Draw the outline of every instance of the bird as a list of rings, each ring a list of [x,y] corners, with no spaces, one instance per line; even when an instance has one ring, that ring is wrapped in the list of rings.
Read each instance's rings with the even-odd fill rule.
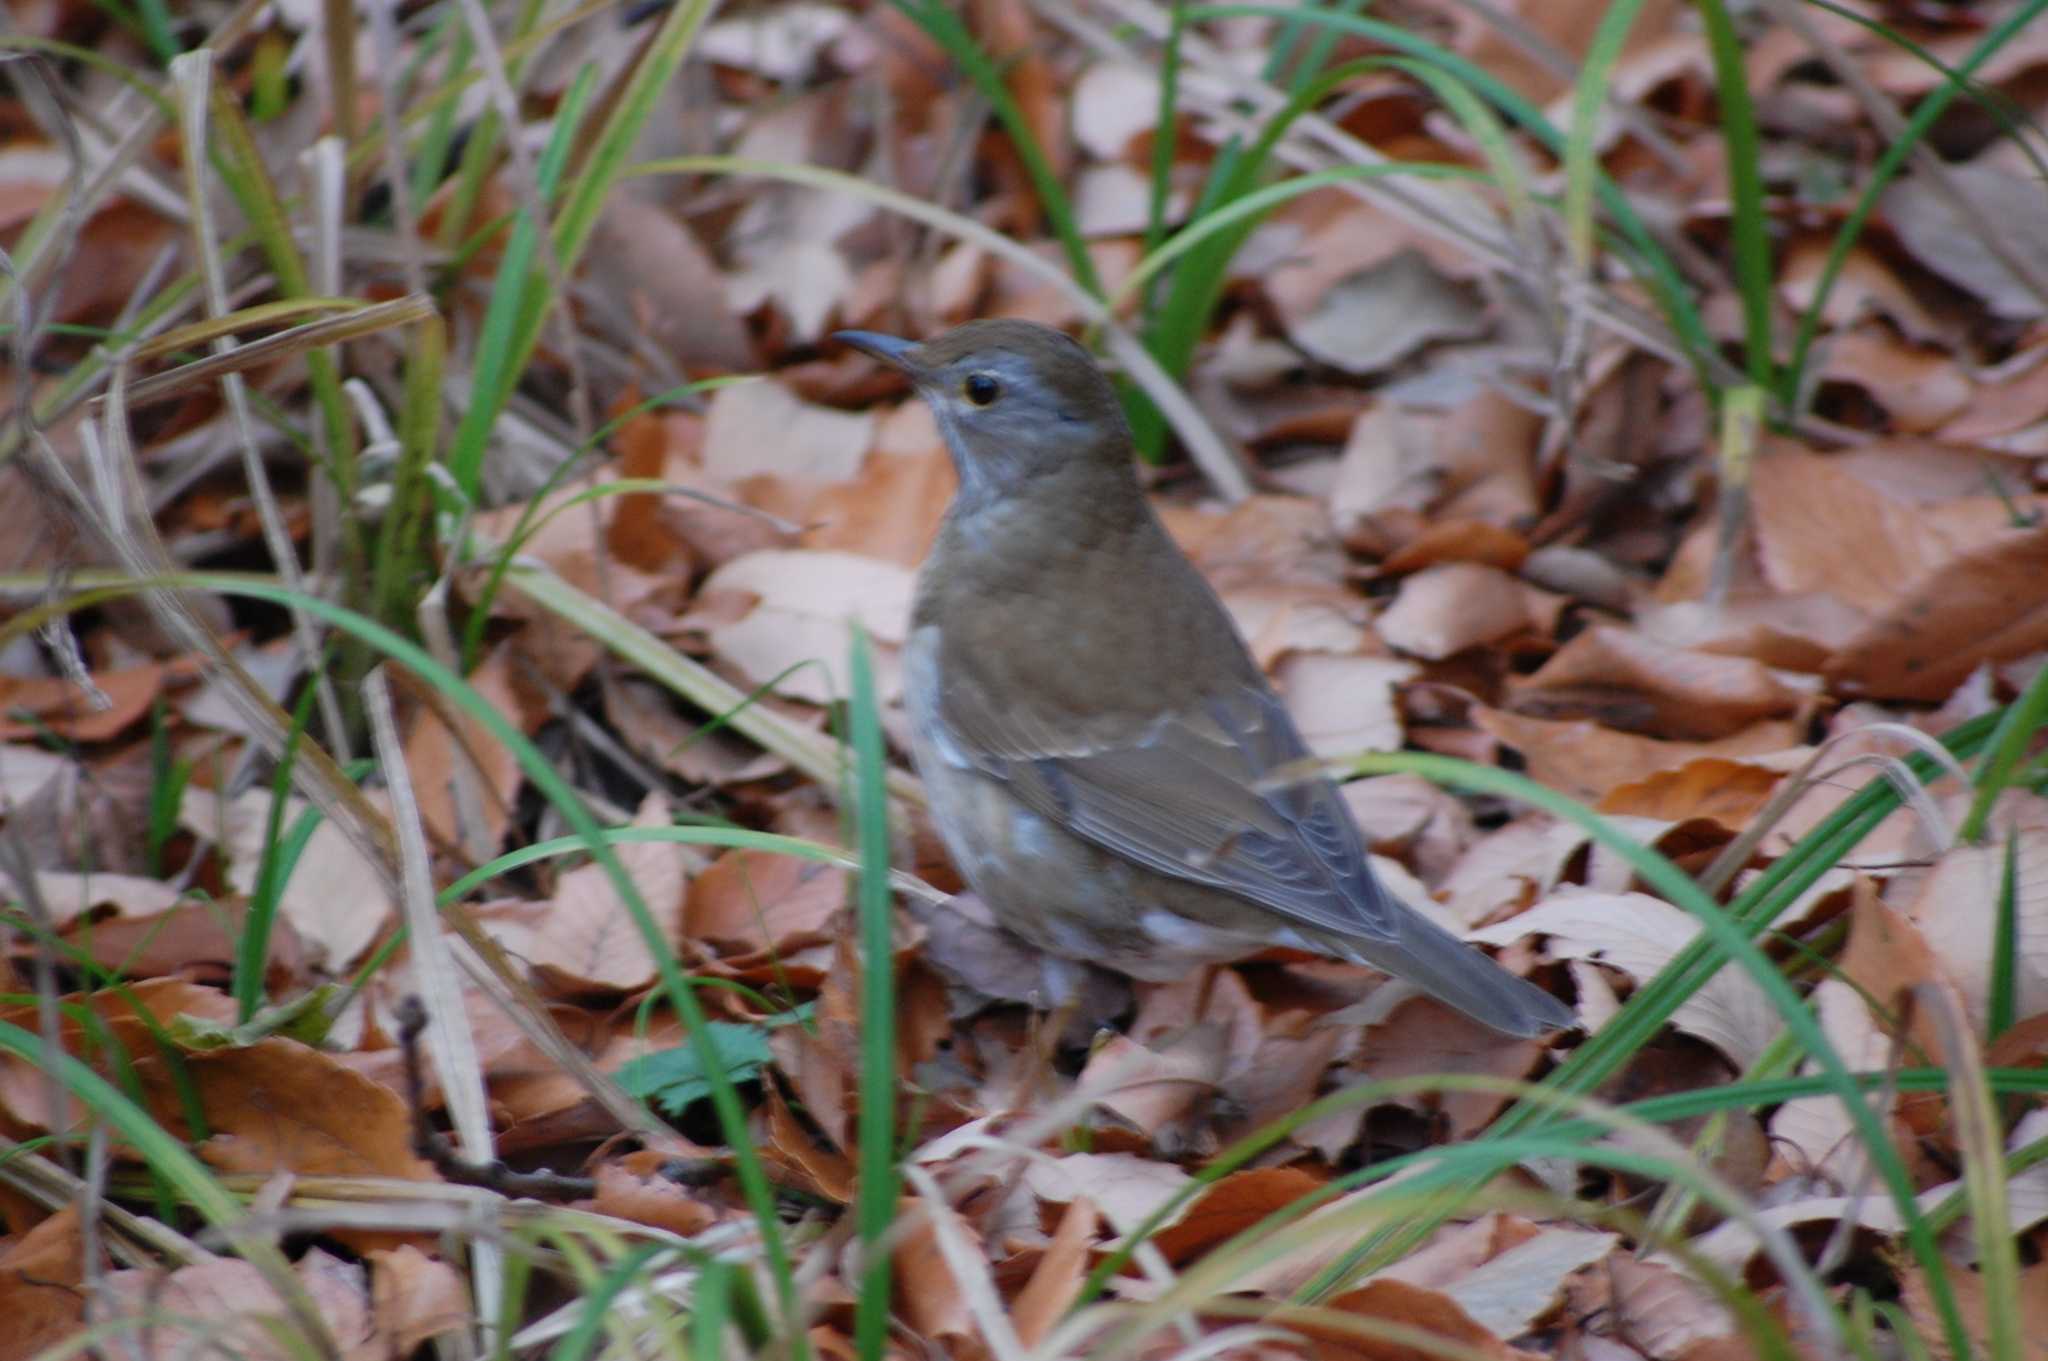
[[[1314,767],[1306,744],[1212,588],[1166,532],[1139,483],[1131,434],[1113,387],[1085,347],[1061,331],[1014,318],[971,320],[921,343],[873,331],[841,330],[833,338],[901,372],[932,410],[959,484],[917,578],[901,663],[911,751],[939,837],[965,882],[1002,927],[1068,968],[1065,988],[1088,966],[1102,966],[1141,981],[1166,982],[1282,946],[1376,967],[1502,1033],[1532,1038],[1575,1025],[1570,1007],[1435,924],[1381,884],[1338,788]]]

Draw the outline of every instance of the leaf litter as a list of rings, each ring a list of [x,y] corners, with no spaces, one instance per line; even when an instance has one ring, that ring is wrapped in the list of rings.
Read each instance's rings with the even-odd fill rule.
[[[1938,730],[2021,693],[2048,654],[2039,457],[2048,443],[2042,204],[2015,137],[1957,116],[1942,128],[1948,185],[1918,171],[1892,183],[1822,307],[1807,409],[1758,451],[1732,538],[1708,409],[1669,348],[1598,332],[1589,357],[1530,324],[1526,278],[1406,211],[1330,186],[1278,206],[1226,269],[1187,387],[1259,469],[1260,494],[1225,505],[1173,462],[1148,475],[1166,523],[1219,591],[1319,755],[1414,747],[1508,767],[1607,813],[1697,873],[1747,835],[1820,743],[1893,722]],[[1080,325],[1073,300],[1011,262],[816,186],[714,176],[617,195],[518,396],[522,454],[580,480],[475,509],[473,532],[518,551],[809,734],[836,721],[849,619],[875,639],[891,735],[911,582],[954,483],[930,416],[913,396],[819,344],[840,325],[914,332],[989,313]],[[1183,1201],[1107,1289],[1115,1300],[1160,1299],[1184,1273],[1233,1267],[1241,1234],[1312,1195],[1335,1196],[1313,1219],[1356,1233],[1371,1199],[1337,1180],[1378,1160],[1483,1136],[1511,1099],[1485,1083],[1538,1078],[1586,1039],[1502,1043],[1360,968],[1285,951],[1166,986],[1092,980],[1086,1019],[1118,1030],[1049,1065],[1037,961],[991,937],[914,811],[900,829],[898,864],[927,881],[898,928],[900,1121],[914,1176],[894,1254],[906,1335],[969,1356],[1055,1339],[1088,1274],[1156,1211]],[[268,759],[200,666],[113,606],[71,620],[69,647],[0,649],[0,832],[29,855],[0,864],[20,994],[53,947],[58,1021],[16,1004],[7,1020],[131,1081],[146,1111],[215,1170],[278,1186],[311,1176],[438,1182],[414,1148],[392,1018],[410,971],[388,885],[361,850],[296,797],[273,820]],[[464,995],[502,1152],[595,1178],[594,1213],[684,1236],[745,1222],[730,1179],[677,1180],[677,1159],[726,1160],[675,1020],[649,1001],[654,957],[594,866],[546,859],[502,875],[466,903],[559,1035],[674,1121],[670,1137],[623,1138],[609,1111],[480,992]],[[848,868],[765,852],[643,842],[620,856],[699,991],[771,1172],[827,1246],[852,1195],[862,1062]],[[1940,846],[1913,812],[1895,814],[1767,935],[1852,1069],[1954,1064],[1927,1017],[1898,1014],[1913,989],[1938,990],[2009,1068],[2048,1060],[2044,820],[2036,798],[2007,794],[1984,846]],[[788,3],[723,16],[703,30],[688,69],[720,151],[837,169],[972,213],[1050,261],[1065,260],[1025,165],[928,39],[892,8]],[[1346,1325],[1388,1322],[1483,1355],[1581,1354],[1611,1360],[1746,1354],[1727,1305],[1617,1230],[1535,1210],[1557,1170],[1530,1164],[1497,1179],[1516,1206],[1444,1225],[1401,1261],[1234,1355],[1421,1355]],[[846,843],[840,797],[608,656],[589,631],[471,569],[450,578],[462,608],[488,610],[470,681],[616,825],[738,827]],[[1700,929],[1569,822],[1400,774],[1345,787],[1390,884],[1603,1027]],[[1112,289],[1143,254],[1161,89],[1150,57],[1023,2],[964,10],[1078,210],[1089,260]],[[1679,5],[1645,6],[1621,52],[1596,147],[1632,203],[1683,235],[1709,328],[1739,340],[1710,60]],[[1848,1250],[1931,1333],[1939,1312],[1924,1272],[1884,1246],[1902,1230],[1834,1100],[1803,1096],[1730,1119],[1708,1161],[1777,1225],[1860,1231]],[[1757,15],[1748,65],[1770,152],[1779,306],[1812,306],[1845,191],[1869,167],[1872,126],[1793,31]],[[87,1276],[110,1304],[236,1319],[275,1310],[277,1282],[225,1257],[156,1271],[89,1261],[76,1212],[9,1203],[0,1289],[30,1351],[75,1335]],[[296,1259],[300,1286],[345,1356],[402,1354],[467,1319],[469,1282],[432,1232],[342,1230]],[[483,723],[413,695],[405,740],[437,883],[561,830]],[[142,414],[131,432],[163,538],[198,562],[264,563],[226,405],[196,390]],[[86,216],[43,312],[67,328],[120,322],[181,230],[161,148]],[[1754,980],[1724,968],[1601,1094],[1613,1101],[1715,1088],[1764,1062],[1780,1028]],[[305,824],[261,968],[272,999],[346,981],[384,946],[396,963],[342,1003],[327,1037],[180,1047],[196,1020],[235,1035],[236,946],[264,894],[270,830]],[[1568,122],[1571,71],[1604,6],[1508,5],[1520,28],[1427,0],[1407,20]],[[1412,82],[1361,72],[1289,142],[1473,165],[1472,140]],[[1166,161],[1168,218],[1185,217],[1228,126],[1203,84],[1264,59],[1269,20],[1208,22]],[[1880,1104],[1925,1205],[1956,1193],[1960,1149],[1945,1100],[1892,1092]],[[1206,1157],[1330,1095],[1432,1073],[1476,1082],[1326,1110],[1199,1187]],[[1819,13],[1810,22],[1886,98],[1923,99],[1938,78],[1856,25]],[[62,192],[65,160],[44,128],[8,150],[0,215],[18,227]],[[0,1061],[0,1116],[18,1140],[72,1128],[78,1116],[34,1064]],[[1307,1236],[1218,1289],[1273,1306],[1340,1257],[1349,1239]],[[451,257],[440,305],[468,364],[502,247]],[[1788,1307],[1750,1227],[1700,1212],[1683,1241]],[[2039,1306],[2048,1205],[2037,1164],[2005,1183],[2029,1309]],[[275,450],[286,526],[306,553],[329,553],[328,490]],[[851,1258],[816,1247],[817,1348],[850,1355]],[[1976,73],[2037,118],[2048,48],[2025,32]],[[1739,887],[1847,795],[1836,774],[1741,857]],[[271,621],[237,611],[234,622],[284,700],[308,664]],[[287,424],[314,410],[304,361],[249,375]],[[567,506],[567,486],[649,477],[721,502],[644,492]],[[1961,61],[1974,30],[1956,16],[1912,14],[1927,51]],[[50,333],[35,372],[6,371],[17,393],[87,354],[75,335]],[[316,20],[281,6],[253,39],[323,50]],[[389,286],[367,235],[344,250],[343,291]],[[567,77],[543,62],[523,75],[537,136]],[[350,349],[366,397],[396,394],[394,355]],[[269,154],[297,155],[312,104],[255,132]],[[2000,1135],[2016,1155],[2043,1137],[2040,1110],[2014,1100]],[[1563,1189],[1623,1206],[1643,1185],[1581,1171]],[[634,410],[685,378],[746,372],[763,377]],[[80,550],[29,547],[22,571],[98,566]],[[486,210],[518,202],[511,161],[484,167]],[[1992,951],[2008,867],[2018,949]],[[96,19],[104,50],[140,63],[134,34]],[[1966,1325],[1982,1330],[1983,1284],[1956,1274]],[[1228,1342],[1229,1317],[1195,1312],[1188,1334]],[[563,465],[584,435],[618,417],[587,463]],[[221,1338],[261,1356],[267,1337],[223,1321]]]

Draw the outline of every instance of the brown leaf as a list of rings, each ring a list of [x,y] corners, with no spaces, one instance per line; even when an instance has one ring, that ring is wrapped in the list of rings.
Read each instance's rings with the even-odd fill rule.
[[[972,1314],[958,1282],[938,1247],[937,1231],[925,1216],[949,1220],[952,1232],[963,1236],[979,1248],[977,1232],[948,1205],[905,1196],[899,1203],[898,1220],[916,1217],[917,1227],[898,1238],[892,1256],[896,1309],[920,1337],[953,1342],[976,1337]]]
[[[114,920],[94,920],[65,932],[64,939],[84,956],[128,976],[144,978],[183,973],[224,985],[239,953],[249,910],[248,900],[236,896],[208,902],[184,901],[158,912],[126,914]],[[270,925],[264,979],[272,995],[282,995],[306,979],[305,950],[291,921],[279,917]]]
[[[107,1072],[107,1048],[116,1046],[132,1060],[153,1055],[157,1043],[143,1016],[151,1017],[160,1025],[181,1014],[230,1025],[238,1018],[235,1004],[224,992],[179,979],[141,980],[122,990],[70,995],[60,999],[66,1012],[58,1028],[60,1044],[74,1057],[91,1056],[99,1071]],[[61,1112],[51,1110],[52,1086],[43,1068],[10,1055],[0,1058],[0,1111],[13,1128],[38,1133],[69,1127],[82,1113],[83,1107],[60,1090],[56,1093],[65,1103]],[[35,1006],[0,1008],[0,1019],[36,1033],[42,1032]],[[93,1045],[87,1047],[85,1026],[67,1012],[78,1007],[97,1017]]]
[[[2017,1293],[2020,1317],[2014,1321],[2021,1350],[2019,1355],[2030,1361],[2048,1360],[2048,1262],[2037,1261],[2021,1270]],[[1937,1357],[1951,1357],[1940,1313],[1922,1268],[1909,1267],[1901,1275],[1902,1302],[1917,1326],[1916,1331]],[[1981,1274],[1951,1264],[1943,1267],[1969,1337],[1980,1350],[1988,1347],[1991,1323]]]
[[[1298,1168],[1265,1168],[1234,1171],[1212,1184],[1169,1225],[1151,1239],[1172,1266],[1184,1266],[1217,1245],[1323,1187],[1324,1180]]]
[[[1077,1297],[1087,1271],[1089,1254],[1095,1240],[1099,1216],[1092,1202],[1084,1196],[1069,1202],[1036,1268],[1012,1303],[1011,1316],[1020,1340],[1027,1347],[1034,1347],[1054,1328]]]
[[[877,642],[900,645],[907,635],[913,575],[898,564],[844,553],[806,550],[765,550],[725,564],[704,583],[703,593],[730,592],[752,595],[754,607],[735,621],[715,623],[707,631],[713,650],[755,685],[773,683],[778,693],[819,705],[846,698],[844,671],[850,643],[849,622],[857,619]],[[901,686],[892,648],[877,655],[877,684],[884,703],[893,699]]]
[[[1366,1319],[1381,1320],[1421,1331],[1479,1356],[1504,1359],[1510,1354],[1500,1338],[1470,1318],[1455,1301],[1440,1292],[1393,1279],[1380,1279],[1329,1300],[1327,1308]],[[1392,1339],[1338,1329],[1316,1322],[1296,1322],[1296,1330],[1315,1340],[1314,1353],[1320,1359],[1359,1357],[1371,1361],[1431,1361],[1439,1352]]]
[[[690,883],[683,915],[684,936],[726,955],[748,955],[764,951],[784,952],[831,939],[830,926],[847,901],[848,871],[840,867],[767,852],[736,850],[726,852]]]
[[[717,1221],[717,1211],[696,1197],[688,1187],[661,1172],[662,1166],[670,1160],[667,1153],[647,1148],[600,1164],[596,1171],[597,1193],[591,1206],[598,1212],[685,1236],[700,1233]]]
[[[1766,804],[1783,776],[1782,771],[1719,757],[1693,759],[1676,769],[1658,772],[1640,780],[1611,787],[1597,805],[1600,811],[1673,821],[1696,817],[1710,818],[1737,832]]]
[[[1630,1338],[1652,1358],[1675,1358],[1688,1347],[1704,1341],[1738,1335],[1740,1328],[1730,1311],[1703,1288],[1667,1266],[1619,1253],[1607,1260],[1617,1332]]]
[[[1983,538],[1909,584],[1888,607],[1829,661],[1828,678],[1853,690],[1882,698],[1940,700],[1982,662],[2026,656],[2048,643],[2048,527],[2009,528]]]
[[[1619,628],[1600,625],[1579,634],[1531,676],[1512,685],[1510,708],[1523,715],[1544,718],[1593,717],[1612,727],[1643,734],[1697,741],[1727,737],[1760,720],[1794,715],[1811,703],[1812,696],[1751,661],[1671,649]]]
[[[312,1344],[292,1326],[292,1314],[257,1267],[239,1259],[217,1258],[164,1273],[151,1270],[126,1270],[109,1273],[107,1284],[117,1317],[166,1316],[169,1321],[141,1335],[151,1340],[144,1354],[151,1361],[185,1355],[200,1334],[212,1339],[212,1345],[253,1361],[291,1361]],[[381,1361],[392,1354],[389,1339],[379,1336],[372,1318],[363,1269],[315,1248],[295,1265],[296,1275],[343,1361]]]
[[[371,1289],[373,1316],[377,1333],[390,1339],[394,1355],[409,1355],[432,1338],[468,1325],[475,1316],[466,1286],[458,1272],[446,1262],[430,1256],[409,1244],[392,1249],[372,1249],[365,1253],[372,1270]]]
[[[343,1065],[335,1056],[288,1039],[271,1038],[246,1047],[186,1055],[185,1064],[197,1088],[211,1134],[197,1150],[211,1164],[226,1171],[345,1176],[383,1176],[419,1180],[435,1180],[434,1171],[411,1152],[411,1116],[398,1094]],[[153,1107],[169,1128],[182,1128],[182,1110],[170,1073],[153,1060],[142,1068]]]
[[[94,673],[91,679],[98,695],[88,693],[63,677],[31,678],[0,674],[0,742],[49,735],[84,744],[110,740],[143,718],[165,682],[165,669],[155,663],[127,669]]]
[[[1499,642],[1528,631],[1546,636],[1554,629],[1564,601],[1493,567],[1471,562],[1447,562],[1420,570],[1403,581],[1395,601],[1377,620],[1378,631],[1389,644],[1409,654],[1440,661],[1478,644]]]
[[[30,1361],[74,1335],[84,1324],[84,1243],[80,1232],[79,1207],[72,1205],[59,1209],[24,1234],[6,1241],[0,1252],[0,1316],[7,1320],[0,1336],[0,1361]]]
[[[1389,575],[1410,573],[1441,563],[1465,562],[1491,567],[1510,573],[1518,571],[1531,552],[1527,539],[1510,528],[1476,519],[1445,519],[1430,524],[1419,537],[1408,542],[1382,562],[1381,571]]]
[[[1366,1033],[1357,1063],[1374,1080],[1433,1074],[1472,1074],[1511,1079],[1526,1078],[1545,1052],[1540,1040],[1507,1038],[1426,997],[1410,997]],[[1442,1111],[1450,1139],[1461,1140],[1484,1127],[1510,1099],[1506,1095],[1479,1091],[1448,1091],[1414,1099],[1419,1104]]]
[[[1782,720],[1765,720],[1712,742],[1677,742],[1622,732],[1589,720],[1557,721],[1535,718],[1475,705],[1470,712],[1473,724],[1522,755],[1527,775],[1536,781],[1587,803],[1600,804],[1611,795],[1701,761],[1722,760],[1733,762],[1797,747],[1798,726]]]
[[[468,709],[449,704],[458,732],[452,734],[440,711],[422,704],[405,739],[405,758],[426,830],[444,847],[467,847],[487,859],[502,845],[523,775],[516,758]],[[524,673],[516,644],[509,642],[490,649],[466,679],[488,705],[516,731],[530,737],[548,715],[544,698],[520,680]]]
[[[646,986],[656,977],[656,961],[648,942],[602,865],[592,863],[567,871],[558,882],[551,906],[519,949],[529,963],[571,991],[595,988],[630,992]],[[673,939],[681,918],[687,886],[687,848],[675,843],[621,843],[614,851],[641,896],[660,940]],[[669,824],[665,798],[651,793],[635,819],[634,826],[655,827]]]

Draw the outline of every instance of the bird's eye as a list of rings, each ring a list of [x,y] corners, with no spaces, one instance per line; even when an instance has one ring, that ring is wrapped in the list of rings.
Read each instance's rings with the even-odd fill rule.
[[[987,373],[976,372],[970,375],[963,381],[962,390],[968,401],[977,406],[986,407],[996,401],[1001,394],[1001,385],[995,377]]]

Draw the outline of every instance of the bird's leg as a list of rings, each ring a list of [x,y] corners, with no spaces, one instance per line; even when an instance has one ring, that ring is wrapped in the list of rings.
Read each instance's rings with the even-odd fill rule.
[[[1035,1074],[1028,1084],[1034,1098],[1050,1097],[1056,1089],[1056,1062],[1062,1038],[1080,1013],[1084,997],[1085,967],[1048,955],[1041,960],[1042,1001],[1048,1004],[1045,1010],[1034,1010],[1030,1043],[1036,1057]]]

